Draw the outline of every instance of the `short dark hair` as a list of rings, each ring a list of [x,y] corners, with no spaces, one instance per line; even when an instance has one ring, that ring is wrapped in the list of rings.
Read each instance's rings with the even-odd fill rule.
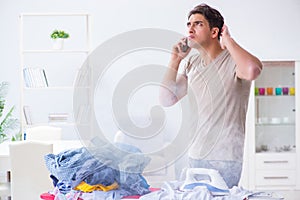
[[[224,19],[222,15],[221,15],[219,11],[203,3],[203,4],[198,5],[191,10],[188,15],[188,20],[192,14],[199,14],[203,15],[208,22],[211,30],[214,26],[215,27],[219,28],[218,39],[220,39],[221,33],[222,28],[224,24]]]

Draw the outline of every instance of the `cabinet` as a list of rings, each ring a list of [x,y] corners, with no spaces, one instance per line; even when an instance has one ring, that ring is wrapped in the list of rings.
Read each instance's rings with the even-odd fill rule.
[[[26,127],[36,126],[53,125],[62,129],[62,139],[77,139],[76,127],[73,110],[73,94],[75,81],[80,69],[90,52],[90,15],[87,13],[24,13],[20,15],[20,66],[21,110],[21,127],[24,134]],[[61,49],[54,48],[52,43],[53,41],[50,36],[54,30],[63,30],[71,36],[64,40],[64,47]]]
[[[296,61],[265,61],[263,64],[263,70],[260,76],[252,84],[253,91],[250,97],[248,115],[250,119],[247,124],[249,141],[249,185],[251,189],[299,189],[300,185],[300,161],[299,150],[300,146],[299,137],[299,93],[299,71],[300,63]]]

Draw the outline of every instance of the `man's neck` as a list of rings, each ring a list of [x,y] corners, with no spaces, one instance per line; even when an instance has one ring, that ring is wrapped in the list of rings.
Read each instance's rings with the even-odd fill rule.
[[[213,43],[213,44],[206,47],[204,47],[200,49],[197,50],[200,52],[200,53],[203,60],[206,65],[213,61],[223,50],[221,47],[220,43],[218,42],[217,42]]]

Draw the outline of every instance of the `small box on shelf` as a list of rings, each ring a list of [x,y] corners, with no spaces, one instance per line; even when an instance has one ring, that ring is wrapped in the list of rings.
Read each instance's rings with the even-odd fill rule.
[[[49,113],[48,116],[48,122],[51,123],[63,122],[67,122],[69,117],[68,113]]]

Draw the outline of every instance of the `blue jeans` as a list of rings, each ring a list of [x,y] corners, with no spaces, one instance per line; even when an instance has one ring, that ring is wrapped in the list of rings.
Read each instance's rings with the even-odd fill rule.
[[[229,161],[209,160],[198,160],[190,158],[189,159],[189,166],[192,168],[205,168],[217,170],[223,178],[229,188],[231,188],[238,185],[241,176],[242,168],[242,162],[234,161]]]

